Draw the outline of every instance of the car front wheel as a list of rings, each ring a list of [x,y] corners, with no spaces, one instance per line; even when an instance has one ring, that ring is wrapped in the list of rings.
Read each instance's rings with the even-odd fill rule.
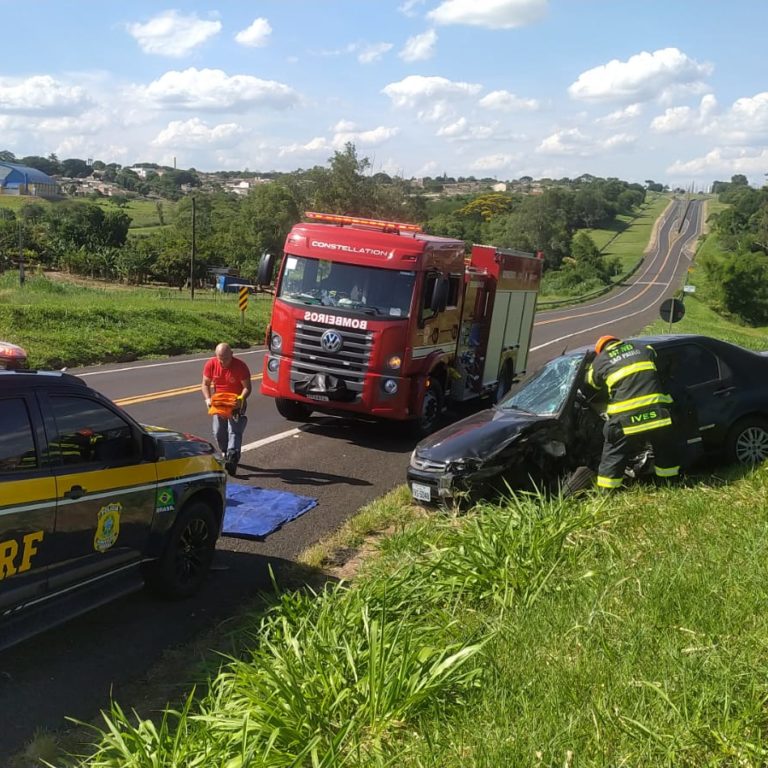
[[[755,464],[760,463],[768,459],[768,420],[758,417],[748,417],[736,423],[732,428],[729,434],[726,446],[727,457],[730,461],[745,464]]]
[[[148,584],[165,596],[176,599],[188,597],[198,591],[207,576],[213,558],[217,536],[217,528],[214,514],[210,506],[204,502],[198,501],[187,505],[181,512],[172,529],[164,553],[148,577]]]

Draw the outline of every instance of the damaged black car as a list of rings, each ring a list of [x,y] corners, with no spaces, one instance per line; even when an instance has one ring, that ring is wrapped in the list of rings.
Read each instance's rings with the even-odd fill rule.
[[[442,429],[420,442],[412,453],[407,476],[414,500],[432,503],[484,496],[507,489],[556,488],[569,484],[576,473],[588,478],[583,466],[596,472],[602,448],[605,399],[585,385],[586,372],[594,356],[591,346],[567,352],[549,361],[528,379],[516,387],[504,401]],[[714,454],[729,462],[756,463],[768,459],[768,353],[757,353],[714,338],[695,335],[673,335],[630,339],[636,343],[650,345],[656,351],[658,371],[665,386],[674,399],[673,414],[680,439],[685,469],[704,456]],[[628,471],[631,475],[652,465],[652,453],[645,452]]]

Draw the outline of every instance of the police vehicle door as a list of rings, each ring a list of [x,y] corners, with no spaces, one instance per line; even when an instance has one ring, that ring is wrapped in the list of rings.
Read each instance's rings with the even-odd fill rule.
[[[43,465],[41,447],[45,439],[36,400],[30,394],[0,397],[0,527],[0,612],[20,603],[41,597],[46,592],[48,566],[53,555],[53,542],[56,496],[55,481],[49,468]]]
[[[52,449],[59,455],[56,473],[57,499],[56,522],[56,563],[49,575],[49,589],[58,589],[74,581],[138,563],[144,551],[154,513],[157,481],[156,464],[142,460],[141,436],[135,426],[118,411],[95,399],[84,395],[47,393],[46,429]]]

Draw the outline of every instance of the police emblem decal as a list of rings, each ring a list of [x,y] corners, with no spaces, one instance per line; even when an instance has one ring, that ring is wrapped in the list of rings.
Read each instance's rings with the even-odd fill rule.
[[[120,517],[122,510],[122,503],[111,503],[99,509],[97,516],[97,525],[94,537],[94,549],[100,552],[104,552],[113,546],[118,539],[120,527]]]

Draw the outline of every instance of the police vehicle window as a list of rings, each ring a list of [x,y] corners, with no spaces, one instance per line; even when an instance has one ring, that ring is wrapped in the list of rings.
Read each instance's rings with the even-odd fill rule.
[[[36,468],[38,465],[31,422],[24,400],[20,398],[0,399],[0,422],[3,426],[0,436],[0,473],[13,473]]]
[[[94,463],[95,464],[136,462],[140,460],[140,451],[134,440],[131,426],[116,414],[98,402],[86,398],[63,396],[52,396],[51,401],[58,433],[49,445],[50,451],[64,464]]]
[[[665,350],[659,354],[659,360],[657,366],[664,377],[676,384],[688,387],[694,386],[719,379],[720,373],[718,359],[712,352],[698,345],[692,344],[683,344]]]

